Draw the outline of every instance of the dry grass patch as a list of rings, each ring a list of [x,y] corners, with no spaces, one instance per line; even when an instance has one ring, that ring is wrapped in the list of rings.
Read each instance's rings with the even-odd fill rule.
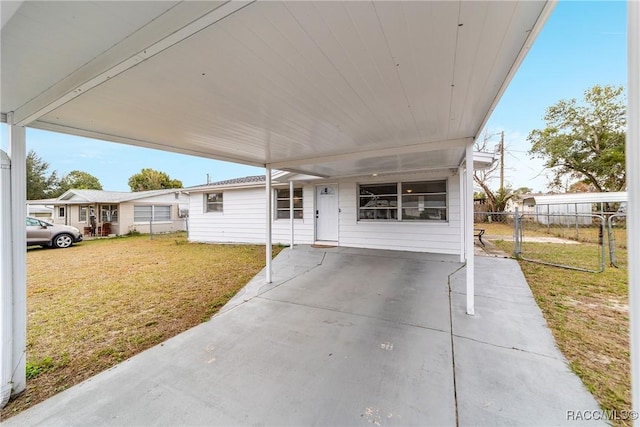
[[[618,414],[631,410],[628,292],[627,269],[606,268],[604,272],[596,274],[570,270],[522,261],[520,265],[560,349],[568,360],[571,368],[582,380],[604,410],[615,410]],[[550,258],[566,262],[567,255],[578,260],[581,254],[566,255],[569,246],[576,252],[588,245],[568,245],[546,244],[545,251]],[[494,242],[506,250],[513,246],[506,242]],[[618,425],[631,425],[631,421],[618,420],[613,422]],[[618,256],[627,259],[625,251]]]
[[[265,247],[255,245],[213,245],[188,243],[184,233],[150,237],[143,236],[87,241],[67,249],[30,249],[27,255],[27,294],[28,314],[27,337],[27,390],[7,405],[1,413],[3,419],[47,398],[187,329],[207,320],[256,274],[265,266]],[[280,249],[274,247],[274,257]]]

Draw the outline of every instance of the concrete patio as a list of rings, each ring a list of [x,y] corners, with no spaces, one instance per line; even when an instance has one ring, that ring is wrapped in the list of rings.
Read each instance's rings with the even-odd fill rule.
[[[568,367],[557,347],[516,261],[476,256],[476,316],[465,315],[465,270],[457,257],[390,251],[300,246],[282,251],[273,262],[273,284],[264,285],[264,272],[258,275],[210,321],[202,324],[32,408],[2,423],[2,425],[453,425],[580,425],[568,418],[568,411],[597,411],[599,406]]]

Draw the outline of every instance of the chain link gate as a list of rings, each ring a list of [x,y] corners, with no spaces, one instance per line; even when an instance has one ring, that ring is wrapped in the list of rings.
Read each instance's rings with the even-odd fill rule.
[[[607,221],[607,226],[609,249],[609,259],[611,267],[622,268],[628,268],[627,251],[627,238],[626,221],[627,217],[626,213],[617,213],[610,216]]]
[[[590,214],[557,214],[527,213],[521,214],[516,210],[514,225],[514,256],[527,261],[579,271],[598,273],[604,271],[606,255],[605,246],[605,227],[606,221],[604,215]]]

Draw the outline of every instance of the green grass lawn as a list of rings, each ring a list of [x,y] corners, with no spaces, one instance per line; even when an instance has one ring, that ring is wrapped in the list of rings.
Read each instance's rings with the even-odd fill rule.
[[[8,404],[0,413],[3,419],[51,396],[210,318],[265,265],[265,247],[257,245],[215,245],[187,243],[185,233],[163,235],[127,237],[86,241],[67,249],[30,249],[27,253],[27,376],[27,390]],[[274,246],[274,257],[281,249]]]

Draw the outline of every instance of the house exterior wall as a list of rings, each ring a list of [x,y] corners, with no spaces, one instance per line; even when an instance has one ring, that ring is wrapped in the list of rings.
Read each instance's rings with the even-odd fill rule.
[[[414,174],[363,180],[339,180],[339,203],[341,208],[339,227],[339,244],[343,246],[365,248],[398,250],[450,254],[459,254],[461,233],[460,199],[459,178],[455,176],[447,176],[430,174],[422,175]],[[399,221],[379,222],[358,220],[357,202],[358,198],[358,184],[439,180],[447,178],[447,192],[448,220],[443,222],[419,221]]]
[[[453,254],[459,254],[461,246],[460,181],[457,175],[428,173],[424,174],[411,174],[361,179],[346,179],[308,183],[303,185],[303,219],[296,219],[294,225],[296,244],[312,244],[315,240],[315,197],[316,185],[337,183],[340,212],[338,218],[338,242],[340,246]],[[236,189],[212,188],[209,192],[223,192],[223,212],[205,212],[205,190],[190,193],[189,214],[189,240],[195,242],[265,244],[265,195],[264,186],[253,188]],[[443,180],[447,180],[447,221],[374,221],[358,220],[358,184]],[[290,219],[273,219],[273,244],[290,244]]]
[[[124,203],[120,205],[121,218],[119,226],[119,234],[126,234],[131,231],[135,231],[146,234],[153,233],[163,233],[179,231],[183,231],[187,229],[187,219],[179,217],[181,203],[170,202],[161,200],[153,201],[144,200]],[[167,221],[154,221],[150,223],[149,221],[135,221],[135,217],[134,212],[135,206],[152,205],[167,205],[171,205],[171,220]],[[188,200],[186,196],[184,198],[184,206],[187,206]]]
[[[103,224],[100,220],[100,206],[103,204],[89,203],[82,203],[84,204],[61,205],[54,205],[53,222],[57,224],[64,224],[73,226],[77,228],[86,235],[85,227],[90,226],[90,215],[87,213],[85,221],[80,221],[79,216],[81,207],[92,207],[96,213],[96,226],[100,226]],[[111,222],[111,234],[118,234],[119,222]],[[108,203],[111,205],[116,205],[118,210],[118,218],[120,218],[120,206],[116,203]],[[60,209],[63,206],[65,210],[65,217],[59,215]]]
[[[265,187],[223,190],[223,212],[205,212],[205,192],[192,193],[190,197],[189,212],[189,240],[197,242],[238,243],[264,244],[266,231],[265,224]],[[303,218],[294,220],[295,239],[297,244],[313,244],[314,234],[313,188],[309,186],[303,186]],[[290,219],[274,219],[272,228],[273,244],[290,244]],[[213,190],[210,192],[218,192],[221,190]]]
[[[100,206],[105,205],[115,205],[118,212],[118,219],[110,223],[110,234],[123,235],[133,230],[143,233],[150,233],[150,227],[154,233],[160,233],[186,230],[186,219],[179,217],[180,207],[186,208],[188,204],[188,195],[180,193],[176,200],[175,192],[146,198],[119,203],[115,202],[109,202],[101,203],[89,202],[73,197],[66,202],[79,203],[66,205],[54,205],[53,214],[53,222],[59,224],[66,224],[76,227],[86,234],[85,227],[90,226],[90,218],[88,214],[85,222],[79,219],[80,207],[85,206],[93,207],[96,213],[96,227],[102,226],[100,215]],[[148,221],[138,222],[134,221],[134,207],[140,205],[171,205],[171,221],[154,221],[151,227]],[[65,209],[65,216],[59,216],[61,206]]]

